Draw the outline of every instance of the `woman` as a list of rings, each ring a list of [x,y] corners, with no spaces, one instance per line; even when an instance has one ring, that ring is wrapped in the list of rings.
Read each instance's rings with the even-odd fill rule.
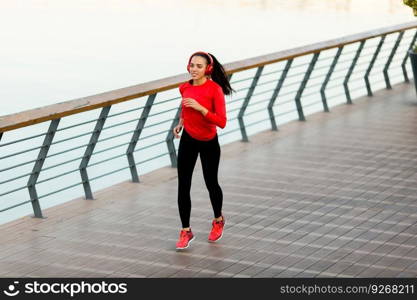
[[[224,94],[228,95],[233,91],[223,67],[213,55],[205,52],[196,52],[189,58],[187,69],[191,76],[190,80],[182,84],[179,88],[182,98],[182,107],[180,120],[178,124],[173,130],[175,138],[179,138],[179,133],[183,128],[183,133],[179,144],[177,165],[178,175],[178,203],[179,213],[182,225],[179,240],[176,245],[176,249],[186,249],[194,238],[190,225],[191,203],[190,195],[192,176],[198,154],[201,161],[205,183],[208,190],[214,214],[211,231],[208,238],[209,242],[215,242],[222,237],[225,220],[222,214],[223,193],[218,181],[218,170],[221,152],[217,134],[217,126],[224,128],[227,120]]]

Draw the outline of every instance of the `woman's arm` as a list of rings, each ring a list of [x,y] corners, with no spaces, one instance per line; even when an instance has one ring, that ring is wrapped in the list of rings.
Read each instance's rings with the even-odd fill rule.
[[[208,114],[208,109],[207,109],[204,107],[202,107],[200,111],[200,114],[201,112],[203,116],[206,116],[207,112]]]
[[[194,109],[200,112],[204,116],[206,120],[224,129],[227,120],[226,115],[226,111],[225,100],[223,92],[220,86],[215,91],[213,97],[214,101],[213,103],[214,108],[214,112],[212,112],[200,104],[193,98],[183,98],[183,104],[185,107],[189,107]]]
[[[177,134],[179,134],[183,127],[183,123],[184,119],[180,117],[179,122],[173,129],[173,133],[175,137],[175,138],[179,138],[181,137]]]
[[[225,98],[222,90],[221,87],[217,87],[215,91],[214,96],[214,112],[209,111],[209,110],[204,107],[200,110],[200,111],[206,119],[210,122],[215,124],[221,128],[223,129],[225,127],[227,120],[226,113]]]

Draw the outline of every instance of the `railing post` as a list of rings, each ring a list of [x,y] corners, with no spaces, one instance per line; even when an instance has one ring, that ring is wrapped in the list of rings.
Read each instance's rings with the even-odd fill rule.
[[[174,136],[173,131],[174,127],[178,124],[182,107],[182,102],[181,102],[171,125],[168,133],[166,139],[166,141],[171,162],[171,167],[176,168],[177,166],[177,155],[174,143]]]
[[[320,52],[316,52],[318,53],[314,53],[313,57],[310,63],[299,88],[295,97],[295,101],[300,121],[305,121],[305,119],[301,102],[301,97],[304,90],[306,86],[312,72],[320,54]]]
[[[386,88],[388,89],[392,89],[388,73],[388,70],[393,58],[400,43],[404,34],[404,31],[401,31],[398,36],[393,48],[389,56],[383,71],[384,76],[386,84]]]
[[[373,96],[373,95],[369,80],[369,76],[382,46],[386,37],[386,34],[382,35],[377,47],[374,53],[366,72],[364,78],[366,84],[367,92],[368,96]]]
[[[87,170],[88,164],[93,153],[96,144],[98,140],[111,107],[112,106],[107,106],[102,108],[100,115],[97,121],[93,132],[90,138],[90,140],[83,156],[79,166],[80,173],[82,180],[84,190],[86,199],[94,199],[92,193],[88,175]]]
[[[409,56],[408,51],[406,51],[406,54],[401,65],[403,72],[405,82],[409,82],[408,73],[407,75],[406,66],[406,62]],[[409,47],[408,49],[411,49],[416,41],[417,37],[417,31],[416,31],[413,37]]]
[[[59,124],[60,119],[55,119],[51,121],[51,122],[47,132],[44,139],[43,144],[40,149],[38,156],[32,171],[29,179],[27,185],[29,192],[34,213],[34,217],[39,218],[43,218],[43,217],[36,189],[36,184],[46,157],[48,153],[50,146],[51,145],[57,128]]]
[[[241,132],[242,136],[242,141],[244,142],[248,142],[248,139],[244,122],[243,117],[246,109],[259,79],[262,73],[264,66],[260,66],[257,70],[247,94],[244,100],[241,108],[238,115],[238,119]]]
[[[293,59],[289,59],[286,64],[279,80],[271,98],[268,105],[268,110],[270,118],[272,129],[273,131],[277,131],[278,129],[276,124],[275,117],[273,109],[274,104],[281,89],[291,66]]]
[[[362,40],[358,48],[354,58],[344,80],[343,84],[347,100],[347,104],[352,104],[352,102],[349,89],[348,86],[348,82],[356,64],[360,56],[361,52],[362,51],[366,40]]]
[[[325,90],[333,72],[337,64],[339,58],[341,54],[344,47],[345,46],[340,46],[332,62],[328,72],[326,75],[325,79],[321,87],[320,92],[322,100],[323,106],[325,112],[329,112],[328,104],[327,103],[327,99],[325,94]]]
[[[140,137],[142,131],[147,120],[148,116],[153,104],[157,94],[150,94],[146,103],[131,139],[126,153],[131,174],[132,178],[132,182],[140,182],[133,153]]]

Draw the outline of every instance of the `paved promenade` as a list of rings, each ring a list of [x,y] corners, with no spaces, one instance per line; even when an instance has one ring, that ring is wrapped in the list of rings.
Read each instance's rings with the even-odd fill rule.
[[[355,99],[353,105],[344,105],[332,108],[330,113],[318,113],[307,117],[305,122],[295,121],[280,127],[278,132],[267,131],[250,137],[250,143],[237,142],[223,146],[219,178],[224,193],[225,235],[216,245],[208,243],[207,238],[211,225],[212,212],[199,161],[195,170],[191,195],[193,203],[191,224],[196,237],[189,249],[181,252],[174,251],[180,225],[176,203],[177,184],[176,169],[167,167],[141,177],[141,184],[125,182],[95,193],[96,200],[78,199],[44,211],[47,219],[41,220],[28,217],[0,226],[0,277],[417,277],[417,97],[412,84],[400,84],[389,90],[376,92],[374,97]]]

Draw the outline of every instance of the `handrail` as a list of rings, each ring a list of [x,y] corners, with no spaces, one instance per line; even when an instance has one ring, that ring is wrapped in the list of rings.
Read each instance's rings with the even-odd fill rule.
[[[104,107],[148,95],[172,89],[189,79],[186,73],[165,78],[89,96],[67,101],[8,115],[0,116],[0,132],[4,132],[36,124],[95,109]],[[255,57],[225,64],[224,66],[227,73],[230,74],[278,62],[292,59],[297,57],[320,52],[326,50],[343,46],[387,34],[403,31],[408,29],[417,28],[417,22],[414,21],[364,32],[326,41]]]

